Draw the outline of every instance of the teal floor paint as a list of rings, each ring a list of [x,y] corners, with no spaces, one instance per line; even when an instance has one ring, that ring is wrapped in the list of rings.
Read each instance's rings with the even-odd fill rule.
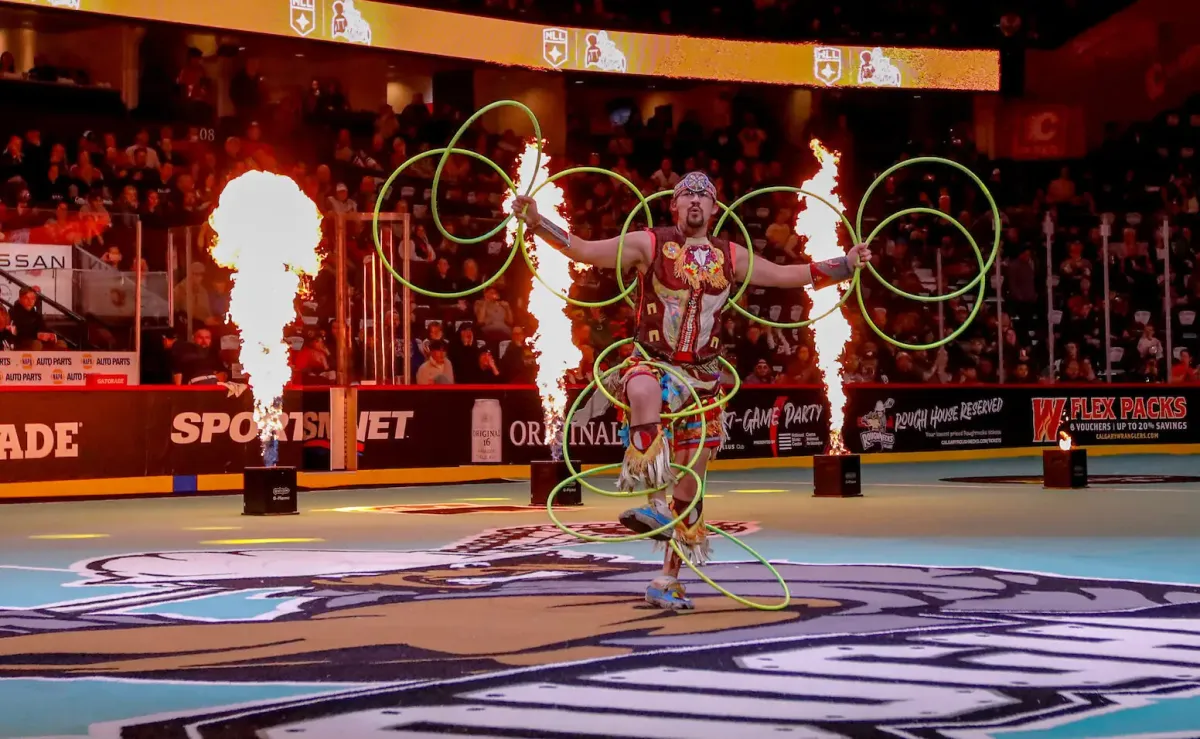
[[[227,621],[254,620],[267,616],[294,599],[288,596],[286,591],[276,588],[241,591],[200,597],[189,600],[164,604],[156,604],[125,610],[124,613],[147,615],[160,615],[205,621]]]
[[[118,586],[63,587],[69,583],[79,582],[81,578],[76,573],[17,569],[0,567],[0,608],[31,608],[62,601],[120,595],[127,593],[149,592],[144,589]],[[7,564],[6,560],[0,560],[0,564]]]
[[[1123,737],[1146,736],[1184,732],[1200,731],[1200,697],[1155,700],[1151,705],[1127,709],[1109,714],[1087,718],[1050,729],[1030,731],[997,732],[992,735],[995,739],[1119,739]]]
[[[1058,574],[1068,576],[1189,583],[1200,581],[1200,539],[1168,539],[955,539],[921,540],[835,537],[776,537],[768,533],[751,535],[745,540],[768,559],[818,564],[899,564],[950,567],[972,566]],[[584,546],[583,551],[599,554],[621,554],[643,558],[647,556],[644,543]],[[745,559],[740,549],[717,540],[714,547],[714,561]]]
[[[115,681],[94,679],[54,680],[0,679],[0,739],[48,736],[88,736],[88,725],[146,715],[148,707],[153,707],[152,713],[169,713],[213,706],[271,700],[333,692],[353,685],[196,684],[140,681]]]

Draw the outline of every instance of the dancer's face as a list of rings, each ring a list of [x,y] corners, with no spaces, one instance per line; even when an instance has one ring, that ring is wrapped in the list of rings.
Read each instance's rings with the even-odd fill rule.
[[[713,199],[708,194],[700,193],[686,192],[674,199],[673,204],[675,211],[677,224],[685,227],[691,231],[699,231],[705,229],[714,212],[715,206]]]

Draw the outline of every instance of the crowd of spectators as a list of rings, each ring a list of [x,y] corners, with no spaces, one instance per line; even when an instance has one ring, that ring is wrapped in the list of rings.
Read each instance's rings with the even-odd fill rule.
[[[1101,382],[1110,363],[1116,380],[1195,382],[1195,313],[1200,304],[1193,231],[1198,205],[1192,151],[1200,126],[1200,114],[1177,111],[1055,173],[1039,165],[989,161],[967,138],[950,135],[905,155],[940,154],[964,163],[988,183],[1003,213],[1001,312],[996,312],[996,279],[987,276],[987,297],[970,326],[942,350],[899,350],[877,337],[856,310],[847,311],[854,335],[842,362],[849,383]],[[188,224],[199,233],[225,182],[253,168],[288,174],[329,213],[366,214],[374,210],[410,215],[413,280],[433,291],[460,292],[476,288],[499,270],[507,254],[503,236],[468,246],[448,238],[432,223],[430,181],[436,159],[422,160],[381,194],[383,177],[412,154],[445,144],[463,120],[463,111],[427,105],[418,95],[399,113],[384,105],[360,134],[338,123],[349,106],[335,84],[316,83],[292,113],[308,125],[329,130],[328,145],[314,158],[300,157],[259,119],[264,84],[251,61],[238,70],[240,134],[206,142],[200,126],[147,127],[123,141],[114,133],[91,129],[74,140],[45,141],[36,128],[11,136],[0,159],[5,204],[0,209],[0,240],[29,239],[29,230],[57,228],[95,257],[95,268],[161,270],[166,268],[165,243],[146,237],[143,265],[106,225],[137,215],[147,232]],[[792,172],[780,161],[784,144],[772,124],[745,108],[728,128],[707,131],[689,114],[676,124],[636,118],[600,136],[573,126],[566,157],[555,157],[554,168],[588,165],[612,168],[647,194],[672,187],[686,170],[708,171],[725,203],[766,184],[797,184],[815,169],[811,160]],[[397,367],[408,357],[417,384],[528,383],[537,362],[527,340],[537,328],[526,307],[531,277],[518,261],[486,290],[453,301],[417,297],[409,317],[394,305],[384,321],[398,348]],[[225,318],[230,277],[195,250],[196,264],[176,274],[171,288],[178,320],[149,332],[143,345],[146,382],[214,381],[232,376],[236,344]],[[915,214],[898,222],[877,241],[875,267],[887,282],[923,296],[960,289],[979,272],[974,254],[958,229],[940,219]],[[819,379],[810,329],[766,329],[730,313],[722,326],[723,348],[746,383],[812,383]],[[937,209],[966,223],[986,252],[992,234],[986,202],[969,179],[951,170],[905,169],[888,179],[877,195],[866,223],[914,204]],[[501,177],[468,157],[450,157],[437,198],[444,229],[459,237],[477,237],[499,222],[504,188]],[[909,344],[931,344],[972,318],[975,290],[940,304],[907,301],[864,277],[871,317],[881,330]],[[296,379],[313,384],[333,380],[336,367],[334,307],[336,272],[328,259],[294,327]],[[616,235],[638,199],[604,176],[580,175],[565,181],[566,217],[574,233],[589,239]],[[794,233],[796,197],[780,193],[753,201],[740,209],[757,256],[783,264],[806,260],[804,239]],[[584,360],[570,379],[588,381],[596,351],[632,331],[632,310],[620,303],[603,309],[568,308]],[[808,315],[807,295],[751,288],[742,299],[746,310],[777,321],[795,321]],[[361,316],[363,262],[375,249],[363,215],[346,223],[354,316]],[[511,172],[525,143],[516,134],[475,129],[464,140]],[[24,348],[62,348],[64,340],[44,325],[22,332],[16,304],[0,320],[0,341]],[[592,302],[618,293],[615,275],[592,269],[579,275],[572,292]],[[377,329],[356,318],[349,330],[354,344],[351,377],[362,377]],[[841,164],[849,182],[869,182],[873,175],[850,157]],[[1107,287],[1103,278],[1101,223],[1112,226]],[[1044,221],[1053,223],[1048,296]],[[181,97],[189,98],[192,80],[186,66],[179,78]],[[666,198],[655,203],[655,222],[669,221]],[[1111,352],[1105,357],[1104,316],[1111,315]],[[1169,358],[1163,341],[1168,320],[1174,340]],[[1163,285],[1170,289],[1171,316],[1164,315]],[[397,227],[384,230],[389,243],[401,244]],[[412,342],[402,345],[404,319],[409,319]],[[1171,220],[1165,243],[1161,225],[1164,214]],[[859,193],[845,191],[842,200],[857,203]],[[744,241],[729,225],[722,236]]]

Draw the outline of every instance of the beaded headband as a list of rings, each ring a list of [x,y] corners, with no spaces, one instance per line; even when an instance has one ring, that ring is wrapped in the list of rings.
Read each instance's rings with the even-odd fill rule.
[[[694,171],[685,175],[674,188],[673,197],[677,198],[683,194],[688,193],[707,195],[715,201],[717,197],[715,186],[704,172]]]

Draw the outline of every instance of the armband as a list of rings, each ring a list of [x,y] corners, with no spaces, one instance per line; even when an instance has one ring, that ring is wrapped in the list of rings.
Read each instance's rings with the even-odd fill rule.
[[[851,279],[854,275],[854,271],[847,256],[843,256],[819,262],[810,263],[810,272],[814,289],[819,289]]]
[[[533,230],[534,234],[540,237],[557,250],[563,251],[569,248],[570,244],[570,234],[563,228],[545,218],[541,218],[539,224]]]

